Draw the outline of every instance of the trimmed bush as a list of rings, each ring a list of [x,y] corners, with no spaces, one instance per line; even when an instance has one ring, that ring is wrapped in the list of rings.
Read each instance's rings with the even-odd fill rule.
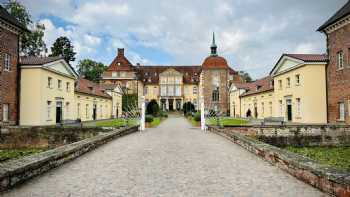
[[[194,116],[194,120],[198,122],[201,121],[201,113],[199,111],[195,113]]]
[[[187,102],[183,104],[183,107],[184,115],[188,116],[187,115],[188,111],[190,113],[194,111],[195,111],[195,107],[191,102]]]
[[[156,100],[151,100],[148,104],[146,110],[146,114],[153,115],[155,117],[159,116],[160,114],[160,109],[158,104]]]
[[[153,122],[154,118],[152,115],[146,115],[145,118],[145,122],[149,122],[147,123]]]
[[[168,114],[164,111],[160,111],[160,117],[162,117],[167,118],[168,116]]]

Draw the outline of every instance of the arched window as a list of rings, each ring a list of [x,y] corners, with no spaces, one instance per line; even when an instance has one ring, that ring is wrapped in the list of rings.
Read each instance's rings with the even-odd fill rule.
[[[219,100],[219,88],[218,87],[214,89],[212,93],[212,101],[214,102],[218,102]]]

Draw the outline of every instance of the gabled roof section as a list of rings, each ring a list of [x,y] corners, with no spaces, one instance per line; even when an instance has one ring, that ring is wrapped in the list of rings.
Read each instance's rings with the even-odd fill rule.
[[[83,78],[79,78],[76,83],[75,90],[76,92],[80,93],[89,94],[87,95],[97,96],[110,99],[113,98],[105,92],[106,89],[98,84]]]
[[[271,81],[273,80],[271,76],[268,76],[250,83],[242,84],[238,84],[238,87],[239,85],[241,89],[246,89],[247,91],[241,95],[242,97],[256,94],[269,91],[271,91],[275,88],[271,85]]]
[[[183,83],[188,84],[198,84],[200,79],[201,66],[197,65],[191,66],[164,66],[161,65],[157,66],[140,66],[136,67],[138,78],[140,80],[145,84],[158,84],[159,82],[159,74],[160,74],[168,69],[173,69],[182,74],[183,74]]]
[[[349,1],[339,10],[329,19],[321,26],[319,27],[317,31],[322,31],[331,25],[342,19],[350,14],[350,1]]]
[[[279,72],[283,70],[286,70],[284,71],[290,70],[298,66],[305,64],[309,64],[314,63],[318,64],[322,63],[323,64],[327,63],[328,59],[327,55],[323,54],[283,54],[278,61],[271,71],[270,74],[270,75],[274,75]]]
[[[78,78],[78,74],[76,72],[73,67],[66,62],[63,57],[55,56],[57,57],[21,57],[20,60],[21,68],[31,68],[38,67],[46,69],[55,72],[59,74],[63,74],[74,78]]]
[[[124,54],[124,49],[119,47],[117,57],[114,59],[107,69],[107,71],[133,71],[133,66],[130,61],[126,58]]]
[[[0,5],[0,18],[8,23],[9,23],[14,26],[23,30],[28,31],[26,27],[22,24],[13,16],[7,12],[7,10]]]

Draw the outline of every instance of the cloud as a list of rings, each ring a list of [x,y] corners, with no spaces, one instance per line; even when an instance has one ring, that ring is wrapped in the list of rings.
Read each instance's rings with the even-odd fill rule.
[[[57,37],[61,35],[67,35],[73,42],[78,53],[78,58],[91,58],[109,64],[115,56],[117,48],[122,47],[126,48],[126,54],[133,63],[139,62],[152,63],[170,62],[172,64],[200,64],[209,53],[212,31],[216,32],[219,53],[227,59],[234,69],[248,71],[256,78],[266,75],[278,59],[282,53],[326,53],[325,36],[314,31],[348,0],[335,0],[331,1],[321,0],[296,0],[292,3],[279,0],[267,0],[263,2],[256,0],[218,0],[214,1],[206,0],[166,0],[162,1],[154,0],[143,1],[129,0],[21,0],[29,8],[34,17],[42,19],[46,23],[47,27],[45,38],[49,44]],[[165,60],[156,55],[151,55],[150,51],[159,51],[163,54],[169,54]],[[49,17],[42,16],[53,16],[61,18],[66,24],[59,24]]]

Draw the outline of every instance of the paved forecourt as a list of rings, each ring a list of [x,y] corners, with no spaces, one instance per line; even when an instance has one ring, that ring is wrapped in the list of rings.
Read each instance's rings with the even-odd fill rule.
[[[183,117],[175,117],[171,116],[158,127],[153,129],[148,129],[142,133],[135,133],[113,141],[75,160],[45,174],[35,178],[3,195],[7,197],[48,196],[77,196],[82,197],[97,196],[101,197],[108,196],[271,196],[292,196],[326,196],[326,195],[255,156],[240,147],[221,137],[211,133],[205,133],[191,126]]]

